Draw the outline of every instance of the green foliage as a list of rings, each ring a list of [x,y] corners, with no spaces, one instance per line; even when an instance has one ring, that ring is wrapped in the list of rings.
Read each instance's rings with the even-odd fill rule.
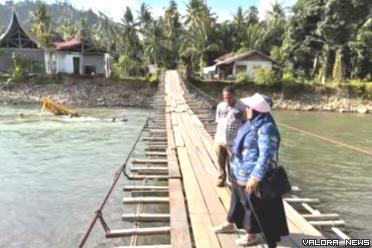
[[[21,81],[25,76],[25,72],[23,68],[20,64],[17,64],[14,69],[12,75],[12,81]]]
[[[139,61],[134,60],[130,57],[126,55],[121,55],[119,58],[118,62],[114,63],[113,66],[113,77],[116,78],[122,78],[134,76],[138,76],[143,75],[143,70]]]
[[[372,82],[364,82],[356,80],[354,80],[350,81],[341,83],[337,83],[337,82],[332,84],[333,87],[345,90],[347,90],[349,94],[355,96],[367,99],[371,99],[372,97]]]
[[[277,78],[276,74],[274,70],[270,68],[258,68],[254,70],[254,79],[256,84],[263,85],[272,85],[276,83],[278,81]]]
[[[337,82],[342,82],[344,78],[343,75],[344,75],[343,70],[343,56],[342,51],[340,48],[337,52],[336,56],[336,60],[334,64],[333,73],[333,80]]]
[[[295,84],[296,82],[295,74],[291,71],[287,69],[287,70],[284,71],[282,78],[282,83],[287,86],[290,85]]]
[[[151,75],[149,80],[150,84],[150,85],[155,86],[153,85],[158,85],[159,81],[159,77],[158,73],[154,73],[156,74]]]
[[[236,77],[235,82],[239,84],[243,84],[248,82],[248,77],[247,73],[243,72],[239,72],[241,73],[237,73]]]

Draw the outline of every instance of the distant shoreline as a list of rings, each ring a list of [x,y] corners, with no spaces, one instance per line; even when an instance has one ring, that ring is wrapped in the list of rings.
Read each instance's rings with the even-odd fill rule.
[[[64,77],[56,83],[41,83],[36,79],[28,80],[28,82],[6,84],[5,82],[0,82],[0,105],[16,105],[41,104],[43,97],[48,97],[61,104],[78,107],[149,107],[155,88],[150,88],[147,82],[141,81],[114,81],[102,78]]]
[[[271,86],[259,86],[251,84],[247,85],[234,85],[236,89],[238,97],[244,97],[259,92],[273,97],[274,103],[274,108],[278,110],[303,111],[333,112],[346,113],[351,113],[372,114],[372,100],[359,97],[351,94],[346,90],[338,89],[339,90],[323,88],[308,88],[301,86],[298,89],[296,85],[290,88],[284,90]],[[213,82],[193,81],[192,84],[215,99],[218,99],[222,101],[222,88],[228,84]]]

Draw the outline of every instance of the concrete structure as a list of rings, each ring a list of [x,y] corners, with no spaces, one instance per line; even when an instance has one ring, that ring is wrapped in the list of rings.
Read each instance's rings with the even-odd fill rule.
[[[250,51],[248,52],[233,56],[229,54],[224,55],[219,58],[215,60],[216,71],[218,79],[228,79],[230,76],[234,77],[240,73],[246,73],[249,80],[254,80],[254,70],[258,68],[272,68],[274,61],[268,56],[258,51]]]
[[[56,73],[68,74],[87,75],[103,75],[108,78],[111,74],[111,69],[112,59],[110,55],[101,49],[93,46],[87,42],[84,42],[78,37],[72,40],[64,42],[55,42],[55,49],[45,52],[46,70],[47,74]]]
[[[30,61],[30,68],[23,68],[29,72],[33,72],[33,68],[43,68],[44,64],[44,51],[39,47],[38,43],[31,38],[23,29],[20,24],[15,12],[13,12],[12,18],[10,23],[5,33],[0,36],[0,72],[7,73],[11,71],[14,65],[14,59],[17,57],[25,60]]]

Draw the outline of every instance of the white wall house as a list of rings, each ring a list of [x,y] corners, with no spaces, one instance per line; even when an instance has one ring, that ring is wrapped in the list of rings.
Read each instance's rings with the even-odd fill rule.
[[[268,56],[260,52],[256,51],[251,51],[245,53],[233,56],[224,55],[214,61],[218,62],[214,65],[216,66],[217,77],[220,79],[226,79],[230,76],[236,77],[235,76],[240,73],[246,73],[249,80],[254,80],[254,70],[257,68],[272,68],[273,64],[273,60]]]
[[[101,50],[92,47],[82,43],[80,39],[75,39],[65,42],[55,43],[55,49],[51,51],[45,51],[45,64],[47,74],[56,73],[68,74],[85,75],[103,75],[108,78],[111,74],[111,70],[112,60],[111,55]]]

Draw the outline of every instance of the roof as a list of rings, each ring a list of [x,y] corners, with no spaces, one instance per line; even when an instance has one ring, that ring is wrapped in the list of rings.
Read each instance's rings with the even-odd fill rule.
[[[75,52],[94,53],[106,53],[106,51],[98,46],[94,46],[93,44],[88,41],[83,42],[77,35],[76,37],[68,41],[60,42],[54,42],[55,48],[58,51]]]
[[[7,29],[4,34],[1,35],[0,40],[0,47],[5,48],[37,48],[39,47],[37,43],[25,32],[21,26],[17,17],[16,13],[13,11],[12,18],[10,23]]]
[[[60,42],[56,42],[54,43],[57,50],[63,50],[73,48],[77,46],[80,46],[81,44],[81,40],[79,39],[75,39],[75,38],[69,41]]]
[[[225,54],[215,59],[214,62],[218,63],[219,62],[223,61],[230,58],[234,56],[233,53],[229,53]]]
[[[222,61],[218,62],[217,62],[216,66],[221,65],[229,64],[240,60],[243,58],[248,57],[254,54],[257,54],[261,56],[267,60],[274,62],[270,57],[258,51],[254,50],[252,51],[251,51],[237,55],[234,56],[226,59]]]

